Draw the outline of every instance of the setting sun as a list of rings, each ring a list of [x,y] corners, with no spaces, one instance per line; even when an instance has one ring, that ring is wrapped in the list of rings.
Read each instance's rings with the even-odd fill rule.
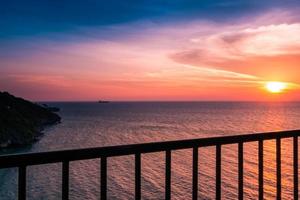
[[[287,87],[287,84],[282,82],[267,82],[265,87],[266,87],[267,90],[272,93],[280,93],[284,91]]]

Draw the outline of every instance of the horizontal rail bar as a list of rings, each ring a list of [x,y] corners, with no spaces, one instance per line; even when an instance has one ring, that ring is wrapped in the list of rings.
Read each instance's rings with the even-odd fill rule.
[[[262,140],[267,140],[281,138],[285,138],[297,136],[300,136],[300,130],[293,130],[291,131],[274,132],[264,133],[259,133],[239,135],[206,138],[183,140],[174,141],[156,142],[151,143],[135,144],[115,146],[101,147],[58,151],[46,152],[32,153],[16,154],[6,155],[0,156],[0,168],[18,167],[24,165],[34,165],[52,163],[61,162],[65,160],[72,161],[79,160],[92,159],[102,157],[108,157],[119,156],[132,155],[138,153],[148,153],[159,152],[163,151],[184,149],[198,147],[203,147],[220,145],[231,144],[242,142],[252,142]]]

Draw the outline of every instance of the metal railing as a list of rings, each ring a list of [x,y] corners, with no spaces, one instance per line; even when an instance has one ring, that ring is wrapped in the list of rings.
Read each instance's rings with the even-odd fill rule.
[[[26,200],[26,167],[33,165],[53,163],[62,163],[62,199],[69,199],[69,162],[73,161],[100,158],[101,172],[101,200],[107,199],[107,158],[116,156],[135,155],[135,199],[141,199],[141,154],[159,152],[165,152],[165,199],[171,199],[171,165],[172,151],[182,149],[193,149],[192,180],[192,195],[193,199],[198,199],[198,149],[201,147],[216,146],[216,174],[215,183],[216,187],[215,196],[217,200],[221,199],[221,167],[222,145],[231,144],[238,144],[238,198],[243,200],[244,176],[244,143],[258,141],[258,171],[259,199],[264,200],[264,182],[263,167],[264,169],[263,145],[265,140],[276,139],[276,165],[277,199],[281,199],[281,138],[293,138],[293,171],[294,199],[298,199],[298,137],[300,134],[300,130],[275,132],[228,136],[207,138],[172,141],[138,144],[92,148],[59,151],[8,155],[0,156],[0,169],[5,168],[18,167],[18,198],[21,200]]]

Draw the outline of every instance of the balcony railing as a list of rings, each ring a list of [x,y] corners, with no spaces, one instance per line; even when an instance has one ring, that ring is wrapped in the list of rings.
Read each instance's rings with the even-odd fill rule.
[[[165,199],[171,199],[171,166],[172,151],[182,149],[193,149],[192,182],[192,195],[193,199],[198,199],[198,149],[202,147],[216,146],[216,174],[215,183],[216,187],[215,196],[217,200],[221,199],[221,167],[222,145],[231,144],[238,144],[238,198],[243,200],[244,166],[244,160],[243,156],[244,152],[244,143],[258,141],[258,180],[259,190],[258,192],[260,200],[264,200],[264,180],[263,176],[264,160],[263,153],[264,149],[263,145],[265,140],[276,139],[276,165],[277,199],[281,199],[281,138],[293,138],[293,183],[294,189],[293,194],[295,200],[298,200],[298,137],[300,134],[300,130],[289,131],[239,135],[207,138],[173,141],[138,144],[115,146],[58,151],[9,155],[0,156],[0,169],[5,168],[18,167],[18,198],[21,200],[26,200],[26,166],[53,163],[62,163],[62,199],[69,199],[69,162],[73,161],[100,158],[101,172],[101,200],[107,199],[107,158],[118,156],[135,155],[135,199],[141,199],[141,154],[157,152],[165,152]]]

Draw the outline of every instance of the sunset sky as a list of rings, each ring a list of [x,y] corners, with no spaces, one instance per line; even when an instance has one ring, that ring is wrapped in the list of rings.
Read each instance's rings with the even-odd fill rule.
[[[60,101],[88,101],[101,99],[117,101],[159,100],[214,101],[266,101],[271,100],[300,101],[300,2],[296,0],[263,0],[259,1],[249,0],[154,0],[144,1],[140,0],[106,1],[87,0],[83,1],[30,0],[22,1],[11,0],[1,3],[0,12],[0,91],[7,91],[15,95],[37,101],[51,100]],[[285,82],[286,88],[281,93],[272,93],[266,89],[266,84],[271,81]]]

